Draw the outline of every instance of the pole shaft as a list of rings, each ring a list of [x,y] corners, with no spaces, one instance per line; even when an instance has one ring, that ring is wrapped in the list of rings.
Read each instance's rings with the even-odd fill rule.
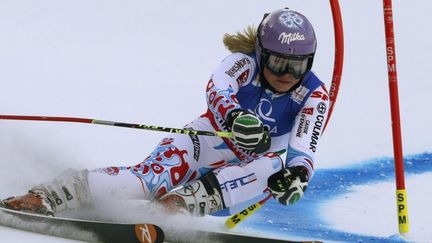
[[[392,0],[383,0],[384,22],[385,28],[387,63],[389,87],[391,115],[392,129],[394,157],[395,169],[396,191],[396,201],[398,217],[399,233],[408,233],[409,229],[408,214],[406,197],[404,173],[404,165],[402,143],[399,102],[397,73],[396,62],[396,54],[393,21],[393,15]]]
[[[393,143],[395,164],[396,176],[397,189],[405,189],[403,156],[402,147],[401,125],[400,120],[399,102],[398,89],[398,84],[396,64],[396,54],[393,21],[392,0],[384,0],[384,11],[385,29],[386,43],[387,63],[388,75],[389,87],[390,101],[391,115],[392,127]]]
[[[114,126],[121,127],[139,129],[145,130],[165,132],[181,134],[197,135],[212,136],[224,137],[228,138],[232,136],[230,132],[216,131],[205,131],[185,129],[174,128],[164,127],[149,125],[137,124],[118,122],[102,120],[84,118],[64,117],[37,116],[31,116],[9,115],[0,115],[0,120],[21,120],[44,121],[69,122],[80,123],[88,123],[93,124]]]
[[[324,127],[326,127],[329,121],[333,111],[336,101],[338,94],[342,76],[344,56],[344,36],[343,27],[342,16],[338,0],[330,0],[330,4],[332,12],[333,23],[334,29],[335,47],[334,64],[333,72],[332,81],[329,92],[330,102],[330,108],[326,122]]]

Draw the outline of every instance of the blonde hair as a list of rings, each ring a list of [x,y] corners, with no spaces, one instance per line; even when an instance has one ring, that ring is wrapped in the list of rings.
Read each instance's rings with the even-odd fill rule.
[[[241,32],[237,32],[234,34],[230,34],[226,33],[223,37],[223,42],[226,48],[233,53],[237,52],[246,53],[244,54],[256,52],[255,51],[255,47],[257,32],[257,28],[256,28],[251,25],[250,25]]]

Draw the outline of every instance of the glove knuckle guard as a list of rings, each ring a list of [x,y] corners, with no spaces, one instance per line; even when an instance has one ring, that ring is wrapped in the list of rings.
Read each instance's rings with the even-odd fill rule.
[[[307,189],[308,184],[307,175],[307,170],[302,166],[297,166],[285,169],[284,169],[276,173],[269,177],[268,182],[268,187],[273,197],[283,205],[290,205],[295,203],[302,198],[303,194]]]
[[[257,153],[262,153],[266,151],[270,148],[271,141],[270,137],[268,133],[264,128],[263,124],[258,117],[250,113],[240,110],[235,110],[228,114],[227,121],[227,125],[231,130],[233,135],[233,139],[240,148]]]

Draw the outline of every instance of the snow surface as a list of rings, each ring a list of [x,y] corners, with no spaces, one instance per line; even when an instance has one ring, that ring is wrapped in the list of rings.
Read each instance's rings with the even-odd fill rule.
[[[82,117],[174,127],[180,127],[205,111],[204,88],[211,72],[228,53],[221,41],[223,34],[239,31],[250,24],[258,25],[263,12],[286,6],[304,13],[315,26],[319,43],[313,70],[328,84],[331,80],[334,52],[333,29],[329,1],[274,0],[270,1],[247,0],[227,1],[171,0],[149,1],[130,0],[126,1],[102,0],[85,1],[25,0],[2,0],[0,4],[0,114],[9,114]],[[342,84],[332,119],[322,140],[316,165],[317,173],[306,196],[299,206],[283,207],[271,201],[236,230],[245,232],[265,229],[266,233],[291,238],[311,236],[332,241],[399,241],[397,227],[394,174],[391,169],[392,153],[391,129],[382,8],[382,2],[370,0],[357,1],[341,0],[345,35],[345,58]],[[132,165],[144,159],[165,134],[102,126],[45,122],[0,121],[0,149],[2,169],[0,175],[1,198],[22,193],[33,185],[51,179],[68,167],[78,169],[99,167],[109,165]],[[432,141],[429,126],[430,118],[429,91],[432,87],[432,83],[425,75],[430,66],[431,55],[428,13],[432,6],[430,1],[407,1],[393,0],[401,114],[404,151],[410,163],[406,178],[411,232],[405,239],[415,242],[432,242],[430,185]],[[0,227],[0,241],[15,242],[69,242],[73,241]]]

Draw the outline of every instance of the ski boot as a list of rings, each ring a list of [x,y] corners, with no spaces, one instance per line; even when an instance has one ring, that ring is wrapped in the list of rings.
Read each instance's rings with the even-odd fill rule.
[[[202,216],[214,213],[225,208],[219,184],[214,174],[210,172],[209,174],[198,180],[188,185],[176,190],[169,192],[156,201],[157,203],[163,206],[168,213],[189,213],[195,216]]]
[[[55,216],[53,215],[66,209],[74,209],[83,206],[88,206],[90,198],[87,176],[88,172],[87,170],[77,171],[70,169],[65,171],[52,181],[35,186],[26,194],[22,196],[12,197],[2,200],[6,208],[44,215],[50,215]]]
[[[45,191],[41,190],[35,190],[31,190],[26,194],[22,196],[12,197],[2,200],[1,205],[6,208],[9,209],[26,212],[39,214],[43,215],[54,216],[55,210],[55,204],[53,200],[49,197]]]

